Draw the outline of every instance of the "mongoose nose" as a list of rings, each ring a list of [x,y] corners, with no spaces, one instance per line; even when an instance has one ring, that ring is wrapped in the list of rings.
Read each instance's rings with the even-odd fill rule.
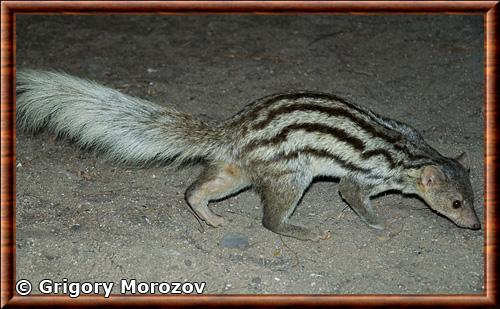
[[[474,224],[470,227],[472,228],[470,229],[477,230],[481,229],[481,225],[479,222]]]

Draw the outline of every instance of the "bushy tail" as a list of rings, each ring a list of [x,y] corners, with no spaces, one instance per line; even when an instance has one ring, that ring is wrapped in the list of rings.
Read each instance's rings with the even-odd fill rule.
[[[114,160],[134,165],[141,165],[153,162],[161,162],[180,163],[201,158],[216,160],[224,160],[227,152],[224,143],[223,131],[195,119],[191,116],[172,109],[156,105],[147,101],[129,96],[91,81],[85,80],[61,73],[34,71],[19,71],[17,75],[17,125],[19,129],[32,132],[45,128],[58,135],[69,137],[85,148],[91,147],[103,152]]]

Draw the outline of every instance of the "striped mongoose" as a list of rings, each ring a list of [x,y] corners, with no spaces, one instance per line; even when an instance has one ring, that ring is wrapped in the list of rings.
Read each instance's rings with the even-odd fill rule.
[[[200,176],[186,191],[186,200],[197,216],[213,227],[224,225],[224,219],[207,208],[210,201],[223,198],[251,186],[260,192],[264,206],[262,223],[265,227],[276,233],[304,240],[316,240],[328,238],[330,232],[315,230],[290,223],[289,219],[305,190],[316,176],[332,176],[340,179],[339,190],[342,197],[367,224],[375,228],[384,228],[373,212],[369,198],[387,190],[398,190],[406,194],[417,194],[434,210],[450,219],[458,226],[478,230],[481,226],[473,208],[473,193],[469,177],[468,157],[465,153],[455,158],[444,157],[426,143],[417,131],[404,123],[383,117],[332,94],[301,92],[276,94],[259,99],[243,108],[239,113],[220,123],[212,123],[196,119],[190,115],[140,99],[132,97],[90,81],[55,72],[21,71],[17,73],[17,126],[32,133],[45,127],[56,134],[71,138],[84,148],[92,147],[108,155],[111,159],[134,165],[140,165],[152,162],[180,163],[200,162],[205,166]]]

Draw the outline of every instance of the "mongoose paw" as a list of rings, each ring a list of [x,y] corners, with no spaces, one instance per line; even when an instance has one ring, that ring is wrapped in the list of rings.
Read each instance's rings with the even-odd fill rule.
[[[373,215],[369,215],[371,216],[362,217],[361,219],[369,226],[374,229],[381,230],[385,230],[386,226],[385,221]]]
[[[226,220],[220,216],[214,215],[210,217],[205,219],[205,222],[209,225],[213,227],[217,227],[222,226],[226,224]]]
[[[375,229],[380,230],[385,230],[386,227],[384,223],[376,222],[378,223],[368,223],[369,226]]]
[[[331,232],[329,230],[325,230],[321,236],[322,236],[321,239],[322,240],[326,240],[331,238]]]
[[[328,230],[326,230],[322,232],[317,234],[315,237],[311,238],[311,240],[317,242],[321,240],[326,240],[331,238],[331,232]]]

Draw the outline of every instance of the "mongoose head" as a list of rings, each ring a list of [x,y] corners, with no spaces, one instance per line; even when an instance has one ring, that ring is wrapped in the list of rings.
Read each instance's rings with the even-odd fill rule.
[[[481,228],[481,225],[474,210],[473,203],[474,200],[472,188],[469,177],[469,160],[467,154],[465,152],[455,159],[447,158],[437,164],[424,166],[419,169],[416,176],[416,187],[418,195],[434,210],[450,219],[460,227],[472,229],[476,230]]]

